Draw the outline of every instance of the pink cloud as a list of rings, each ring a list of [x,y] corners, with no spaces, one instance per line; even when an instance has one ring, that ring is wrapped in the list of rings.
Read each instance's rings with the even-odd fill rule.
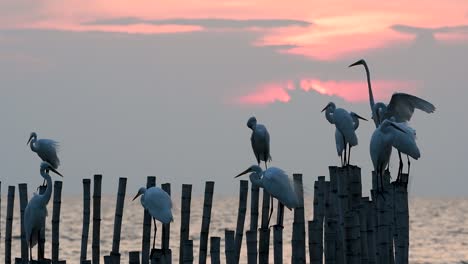
[[[274,83],[263,84],[259,86],[253,92],[238,98],[236,102],[240,104],[255,105],[265,105],[276,102],[281,102],[286,103],[290,101],[289,91],[299,88],[305,91],[314,91],[320,94],[328,96],[336,96],[350,102],[364,102],[368,100],[368,94],[367,83],[364,81],[324,81],[312,78],[302,78],[299,83],[299,87],[294,87],[293,81],[280,82]],[[401,91],[412,93],[416,92],[417,88],[417,83],[412,81],[382,80],[375,80],[372,82],[375,100],[385,101],[389,99],[394,92]]]

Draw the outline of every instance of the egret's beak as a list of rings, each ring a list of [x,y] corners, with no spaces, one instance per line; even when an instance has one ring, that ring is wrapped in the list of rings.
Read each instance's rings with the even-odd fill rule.
[[[137,198],[143,193],[139,192],[138,192],[134,198],[131,200],[133,201]]]
[[[348,67],[352,67],[358,65],[364,64],[364,60],[362,59],[358,61],[348,66]]]
[[[28,140],[26,145],[28,145],[32,139],[33,137],[34,136],[30,136],[29,140]]]
[[[62,177],[64,176],[56,170],[52,168],[49,169],[49,170]]]
[[[399,126],[392,122],[391,125],[398,130],[406,134],[407,134],[407,132],[399,127]]]
[[[354,113],[358,119],[359,119],[363,120],[368,121],[367,119],[362,117],[355,113]]]
[[[236,176],[234,177],[236,178],[248,173],[252,171],[251,168],[248,168],[248,169],[244,171]]]
[[[326,110],[329,106],[331,104],[327,104],[321,111],[322,112]]]

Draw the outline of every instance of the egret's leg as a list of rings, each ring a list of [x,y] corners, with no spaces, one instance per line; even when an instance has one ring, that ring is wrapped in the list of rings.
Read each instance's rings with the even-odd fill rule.
[[[153,218],[154,228],[153,244],[153,249],[155,249],[155,241],[157,229],[155,218]]]
[[[32,240],[30,237],[29,242],[29,246],[28,244],[30,252],[30,257],[29,255],[30,259],[31,264],[33,260],[32,257]]]
[[[398,150],[399,160],[399,167],[398,171],[397,182],[400,182],[401,178],[402,168],[403,170],[403,164],[401,156],[401,152],[399,151]]]
[[[410,168],[411,164],[410,160],[409,155],[407,155],[408,169],[408,177],[410,173]]]
[[[345,145],[344,150],[344,163],[346,166],[347,160],[346,161],[347,154],[347,145],[344,135],[343,137],[343,141]]]
[[[343,157],[342,152],[340,156],[341,166],[344,166],[343,159]]]
[[[274,197],[270,196],[270,210],[267,226],[269,227],[270,220],[273,212],[273,198]]]
[[[268,169],[267,162],[265,159],[265,168]]]
[[[350,144],[349,146],[348,157],[348,165],[350,165],[350,160],[351,148],[352,148]]]

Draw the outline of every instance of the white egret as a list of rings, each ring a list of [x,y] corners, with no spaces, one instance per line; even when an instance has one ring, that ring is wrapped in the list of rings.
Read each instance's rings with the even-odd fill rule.
[[[42,194],[36,194],[36,192],[28,203],[25,209],[24,218],[24,226],[26,237],[27,242],[30,250],[30,258],[32,262],[32,249],[37,243],[40,236],[41,230],[44,225],[47,214],[47,205],[50,200],[52,191],[52,182],[51,177],[48,173],[49,170],[63,177],[52,165],[46,162],[42,162],[40,168],[40,173],[47,183],[45,192]]]
[[[417,160],[421,157],[420,151],[416,143],[416,131],[412,128],[405,122],[400,123],[396,123],[401,129],[405,131],[405,134],[400,131],[396,131],[396,132],[392,146],[398,150],[399,158],[400,162],[399,167],[397,182],[400,182],[403,166],[401,155],[402,153],[407,155],[408,169],[408,175],[410,171],[411,162],[409,157],[413,158],[413,159]],[[392,120],[393,118],[389,119]]]
[[[29,144],[32,151],[37,153],[38,156],[44,161],[50,164],[53,169],[57,170],[60,164],[60,161],[57,155],[58,149],[58,142],[50,139],[37,139],[37,134],[34,132],[32,132],[28,141],[27,144]]]
[[[173,221],[172,208],[172,202],[170,197],[165,191],[158,187],[151,187],[149,188],[141,187],[136,195],[133,199],[134,200],[141,195],[140,202],[144,209],[152,216],[154,225],[153,250],[155,247],[155,241],[157,228],[156,224],[156,220],[157,220],[164,224],[167,224]]]
[[[234,177],[236,178],[239,177],[250,172],[252,172],[249,177],[252,184],[262,187],[265,191],[269,193],[271,197],[271,205],[268,223],[269,223],[273,210],[273,198],[277,198],[278,202],[282,204],[291,210],[299,206],[298,196],[292,183],[287,174],[281,169],[275,167],[271,167],[263,171],[261,167],[257,165],[252,165],[246,170]]]
[[[325,108],[323,108],[322,112],[326,110],[325,115],[326,119],[332,124],[334,124],[336,128],[335,133],[335,139],[337,151],[342,161],[342,166],[349,165],[351,148],[359,143],[355,131],[359,126],[359,119],[368,120],[351,111],[351,113],[344,109],[340,108],[336,108],[336,105],[331,101]],[[346,157],[346,148],[347,144],[349,146],[348,157]],[[341,157],[344,149],[344,159]]]
[[[370,153],[375,173],[376,171],[378,182],[380,179],[380,186],[383,191],[383,174],[389,162],[394,141],[397,136],[401,136],[412,137],[411,135],[406,134],[406,132],[396,124],[393,121],[385,120],[373,133],[370,143]],[[397,133],[399,132],[403,133],[400,135]]]
[[[257,161],[257,164],[260,165],[261,161],[265,161],[265,166],[267,169],[267,161],[271,161],[270,148],[270,136],[265,126],[257,123],[256,117],[250,117],[246,125],[252,130],[251,141],[252,148]]]

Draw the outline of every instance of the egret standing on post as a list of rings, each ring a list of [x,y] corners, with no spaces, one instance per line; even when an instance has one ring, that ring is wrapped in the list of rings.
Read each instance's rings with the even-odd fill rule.
[[[157,220],[164,224],[167,224],[173,221],[172,208],[172,202],[170,197],[165,191],[158,187],[153,187],[146,189],[145,187],[141,187],[136,195],[133,199],[134,200],[141,195],[140,202],[144,209],[152,216],[154,225],[153,250],[155,247],[155,241],[157,228],[156,224],[156,220]]]
[[[60,164],[60,161],[57,155],[58,149],[58,142],[50,139],[37,139],[37,134],[34,132],[32,132],[28,141],[27,144],[29,144],[32,151],[37,153],[37,154],[43,161],[48,163],[53,169],[57,170]],[[45,184],[45,180],[43,184]]]
[[[352,112],[351,113],[341,108],[336,108],[336,105],[331,101],[322,111],[326,111],[325,116],[329,123],[334,124],[336,128],[335,133],[335,139],[337,151],[340,157],[342,162],[342,166],[349,165],[350,161],[350,157],[351,147],[358,145],[358,140],[355,131],[359,126],[359,119],[366,120],[366,119]],[[347,145],[349,146],[348,157],[346,157],[346,151]],[[343,149],[344,151],[344,160],[343,157]]]
[[[252,148],[257,161],[257,164],[260,165],[261,161],[265,161],[265,168],[267,168],[267,161],[271,161],[270,148],[270,136],[265,126],[261,124],[257,124],[257,121],[255,117],[250,117],[246,125],[252,130],[251,141]]]
[[[25,230],[26,238],[30,251],[30,259],[32,262],[32,249],[37,243],[40,236],[41,230],[44,225],[47,214],[47,205],[50,200],[52,191],[52,182],[51,177],[48,173],[49,170],[63,177],[52,165],[46,162],[42,162],[40,168],[40,173],[41,175],[47,183],[45,192],[42,194],[35,194],[28,203],[25,209],[24,220],[24,226]]]
[[[250,172],[250,180],[252,184],[264,188],[264,190],[270,194],[271,198],[271,204],[269,218],[268,223],[269,223],[273,210],[273,198],[277,198],[278,202],[284,205],[291,210],[299,206],[299,202],[297,194],[293,185],[287,174],[282,170],[275,167],[271,167],[263,171],[261,167],[257,165],[252,165],[246,170],[234,177],[236,178]]]

